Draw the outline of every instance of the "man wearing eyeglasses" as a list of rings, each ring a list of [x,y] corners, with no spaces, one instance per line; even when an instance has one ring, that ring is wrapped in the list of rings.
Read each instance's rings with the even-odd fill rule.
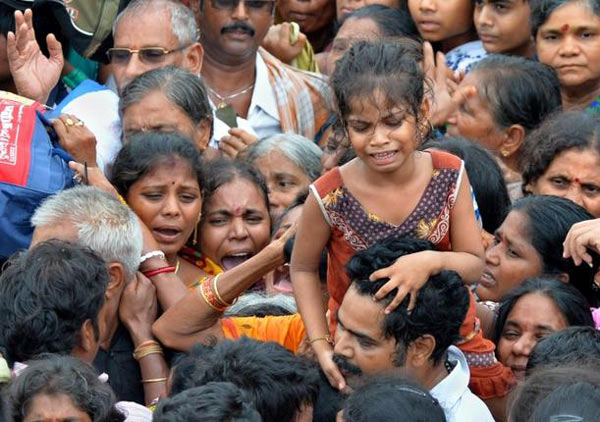
[[[174,0],[160,0],[156,1],[140,0],[134,0],[116,19],[113,26],[114,47],[108,50],[107,54],[110,61],[113,75],[119,92],[137,76],[147,71],[160,67],[171,65],[183,68],[195,74],[200,74],[203,58],[203,50],[198,40],[198,31],[194,16],[188,8]]]
[[[317,142],[325,138],[321,135],[327,127],[331,108],[331,96],[326,78],[319,75],[298,71],[286,66],[259,46],[273,21],[275,2],[271,0],[190,0],[190,6],[196,16],[201,33],[200,41],[205,53],[202,69],[202,75],[215,111],[215,136],[212,142],[228,155],[233,156],[253,140],[249,133],[261,138],[288,131],[298,133]]]

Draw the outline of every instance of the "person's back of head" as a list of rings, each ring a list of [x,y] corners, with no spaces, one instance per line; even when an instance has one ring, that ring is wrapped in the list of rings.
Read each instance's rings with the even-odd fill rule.
[[[379,4],[369,4],[353,11],[344,17],[340,23],[340,27],[346,20],[353,19],[370,19],[375,23],[384,37],[409,37],[416,40],[420,40],[421,38],[412,18],[407,10],[394,8]]]
[[[459,331],[469,306],[469,293],[458,274],[452,271],[443,271],[438,274],[431,276],[419,291],[415,307],[409,314],[407,310],[410,299],[408,294],[396,309],[383,318],[382,331],[388,336],[393,336],[403,350],[398,350],[398,356],[404,356],[410,343],[426,334],[433,336],[436,344],[430,358],[436,365],[446,354],[447,349],[459,339]],[[423,251],[433,250],[433,245],[428,241],[410,238],[400,238],[391,236],[362,251],[357,252],[348,262],[346,269],[352,285],[360,295],[374,297],[380,288],[390,280],[386,278],[370,281],[370,275],[377,270],[391,266],[399,257]],[[383,307],[388,305],[397,294],[398,288],[391,290],[381,301]]]
[[[225,340],[212,346],[198,345],[193,349],[192,353],[175,368],[171,390],[173,394],[211,382],[229,382],[246,391],[265,422],[278,422],[291,421],[303,411],[313,407],[318,393],[318,371],[312,362],[297,356],[278,344],[271,342],[267,343],[243,337],[237,341]]]
[[[109,277],[105,262],[90,249],[60,241],[49,241],[40,243],[29,250],[13,257],[0,277],[0,346],[8,363],[22,362],[43,353],[71,354],[76,352],[85,353],[91,362],[97,352],[96,345],[91,343],[98,339],[98,316],[105,300],[105,292],[109,282]]]
[[[189,389],[161,401],[153,415],[153,422],[210,422],[217,421],[240,422],[262,422],[262,418],[245,392],[230,382],[210,382],[202,386]]]
[[[509,211],[511,203],[506,184],[501,168],[491,154],[478,144],[459,137],[452,137],[439,140],[430,140],[423,145],[422,149],[434,148],[445,151],[457,156],[463,160],[481,215],[484,229],[489,233],[494,233],[504,220]]]
[[[426,390],[414,383],[401,378],[381,377],[366,383],[353,392],[346,401],[343,411],[343,422],[397,422],[401,414],[401,419],[413,422],[445,422],[446,418],[443,410],[440,405]]]
[[[36,210],[32,218],[32,224],[35,228],[34,240],[41,229],[59,225],[67,222],[73,224],[77,231],[77,243],[92,250],[103,258],[106,263],[118,262],[122,264],[126,274],[126,280],[130,281],[134,276],[139,266],[142,249],[142,233],[137,217],[127,205],[122,204],[111,195],[97,188],[86,186],[81,186],[62,191],[44,201]]]
[[[522,383],[518,385],[509,398],[507,406],[508,422],[534,421],[539,422],[558,421],[593,421],[598,420],[598,410],[600,382],[600,361],[590,361],[583,365],[571,365],[543,368],[535,372]],[[572,415],[573,419],[540,418],[546,414],[561,415]],[[586,407],[590,407],[591,413],[586,413]],[[581,394],[581,402],[578,396],[573,394]],[[571,403],[566,402],[567,397]]]
[[[600,361],[600,333],[595,327],[587,326],[574,326],[553,333],[539,341],[532,350],[527,361],[527,376],[534,371],[544,367],[553,367],[570,364],[584,364],[590,360],[595,360]]]
[[[50,413],[59,409],[64,418],[65,403],[70,403],[73,412],[85,412],[93,422],[121,422],[125,420],[125,416],[115,408],[116,398],[109,385],[101,381],[92,367],[76,358],[68,356],[46,355],[37,360],[28,362],[28,366],[11,382],[7,391],[8,406],[14,422],[20,422],[26,420],[42,420],[37,416],[29,413],[35,413],[34,404],[38,400],[37,408],[44,407],[45,401],[38,401],[43,397],[63,404],[59,407],[54,407],[49,410]],[[50,414],[43,412],[53,420],[57,420]],[[72,420],[70,416],[60,420]]]

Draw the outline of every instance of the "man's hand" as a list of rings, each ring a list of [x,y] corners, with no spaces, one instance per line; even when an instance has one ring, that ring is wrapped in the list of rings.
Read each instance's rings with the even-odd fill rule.
[[[46,39],[50,58],[45,57],[41,51],[35,37],[32,18],[32,11],[28,8],[24,14],[19,11],[15,11],[15,33],[7,32],[7,55],[10,69],[18,94],[45,104],[51,91],[58,83],[64,63],[62,47],[53,34],[49,34]]]
[[[96,167],[96,139],[93,133],[87,128],[83,122],[73,115],[64,114],[52,122],[52,124],[59,138],[59,143],[78,163],[86,163],[90,167]]]
[[[306,43],[307,39],[306,35],[300,32],[296,41],[292,43],[290,40],[290,34],[292,30],[292,23],[285,22],[280,24],[271,26],[262,42],[262,46],[269,52],[285,63],[290,64],[294,59],[300,55]]]
[[[236,158],[238,154],[244,150],[249,145],[257,141],[258,138],[244,130],[239,128],[233,128],[229,130],[229,135],[222,137],[219,143],[219,149],[227,156],[231,158]]]

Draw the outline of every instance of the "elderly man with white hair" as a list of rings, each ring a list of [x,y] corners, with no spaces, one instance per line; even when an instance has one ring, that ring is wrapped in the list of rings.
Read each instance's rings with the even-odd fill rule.
[[[105,338],[100,338],[100,348],[93,364],[98,371],[109,375],[108,381],[120,400],[147,404],[166,391],[166,380],[168,369],[159,346],[151,332],[151,325],[156,317],[157,310],[155,289],[151,281],[138,274],[143,244],[142,231],[136,215],[125,205],[109,194],[96,188],[82,186],[63,191],[49,198],[39,206],[32,218],[34,230],[31,246],[49,239],[57,239],[86,246],[98,254],[106,263],[110,279],[105,295],[106,303],[99,317],[100,333],[107,333]],[[144,356],[137,354],[137,363],[133,352],[142,345],[154,345],[153,352]],[[141,380],[154,380],[157,382],[145,382]]]

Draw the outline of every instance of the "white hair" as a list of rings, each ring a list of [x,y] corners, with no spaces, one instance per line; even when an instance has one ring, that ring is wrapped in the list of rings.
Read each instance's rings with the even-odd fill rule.
[[[249,316],[266,309],[278,308],[288,314],[292,314],[297,313],[297,306],[294,297],[289,295],[279,294],[272,296],[267,296],[262,293],[253,292],[241,295],[236,303],[227,309],[224,314],[226,317],[231,316]]]
[[[106,263],[117,262],[122,264],[126,271],[127,281],[132,280],[140,264],[143,240],[140,225],[136,216],[128,207],[109,194],[97,188],[86,186],[82,186],[62,191],[46,199],[36,210],[31,220],[32,225],[37,228],[69,221],[78,228],[78,243],[91,249],[102,257]]]
[[[147,12],[158,13],[163,14],[170,11],[170,20],[173,33],[177,39],[179,47],[187,46],[199,40],[199,32],[195,16],[192,10],[177,0],[133,0],[116,18],[113,24],[112,31],[113,39],[115,36],[118,25],[122,18],[137,18]]]

